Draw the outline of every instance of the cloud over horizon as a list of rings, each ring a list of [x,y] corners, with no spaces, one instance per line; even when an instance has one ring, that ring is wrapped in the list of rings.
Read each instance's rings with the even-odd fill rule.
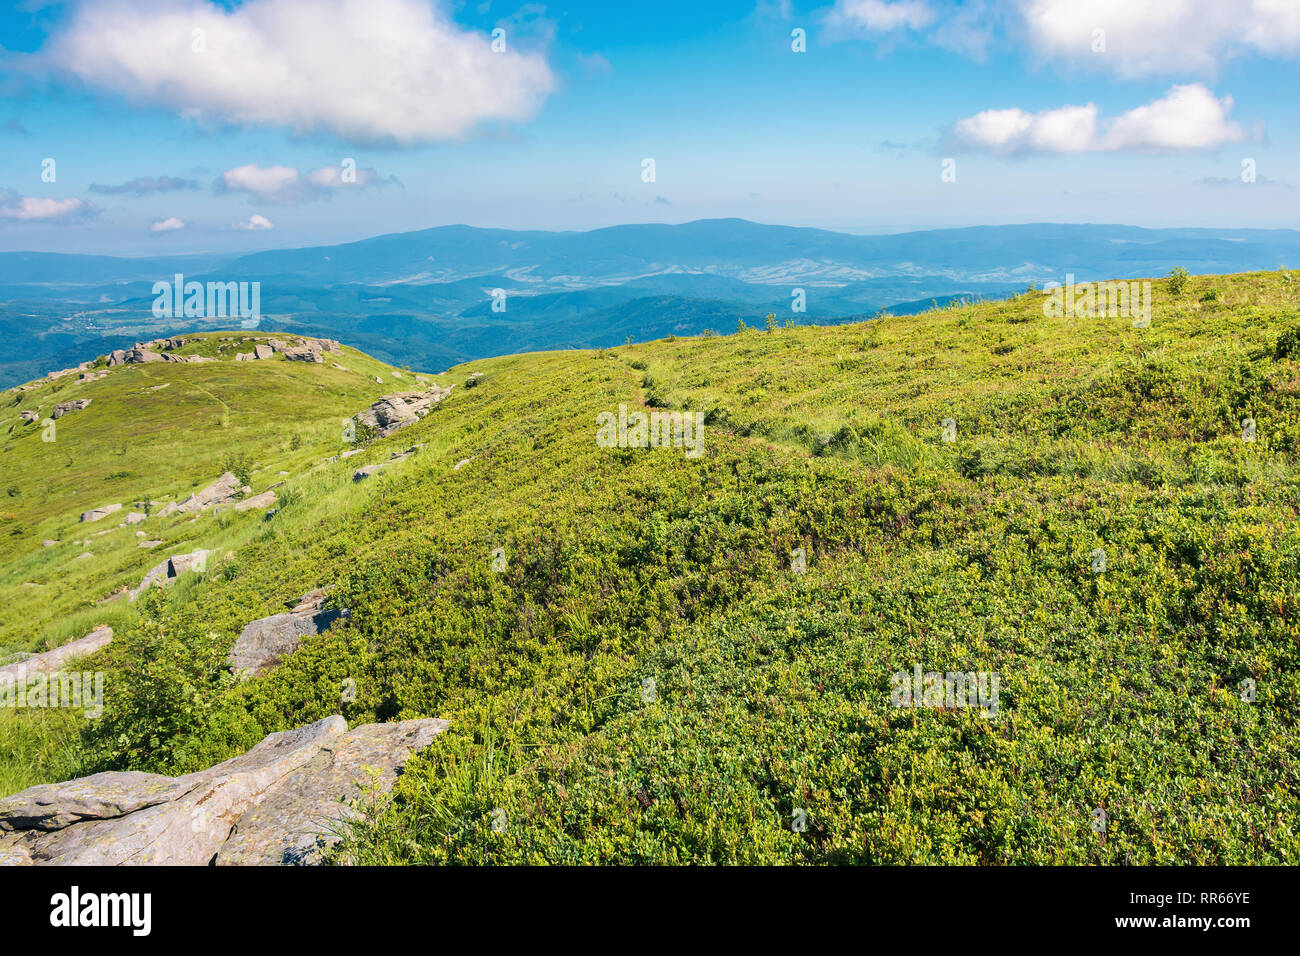
[[[949,137],[952,144],[999,153],[1065,153],[1211,149],[1246,139],[1241,126],[1229,118],[1234,101],[1228,96],[1220,99],[1200,84],[1174,85],[1163,98],[1127,111],[1109,121],[1101,121],[1096,104],[1066,106],[1033,113],[1017,108],[986,110],[955,122]]]
[[[461,28],[451,20],[445,4],[432,5],[414,0],[254,0],[229,11],[202,0],[81,0],[30,63],[58,74],[76,77],[95,91],[120,95],[136,104],[168,108],[196,121],[283,127],[299,134],[327,133],[349,142],[405,146],[464,138],[483,122],[529,120],[557,83],[542,53],[492,50],[489,35]]]

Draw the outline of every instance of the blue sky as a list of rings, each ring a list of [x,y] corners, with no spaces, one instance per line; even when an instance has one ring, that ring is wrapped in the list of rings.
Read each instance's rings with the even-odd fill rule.
[[[995,0],[841,0],[824,3],[431,3],[426,0],[265,0],[220,4],[196,0],[102,0],[83,4],[30,1],[0,11],[0,249],[142,254],[300,246],[455,223],[512,228],[583,229],[618,223],[728,217],[865,232],[1036,221],[1122,223],[1149,226],[1294,227],[1300,202],[1299,72],[1300,4],[1289,0]],[[793,51],[795,29],[805,31],[806,51]],[[646,158],[655,160],[653,183],[642,176]],[[494,29],[503,30],[504,49],[491,49]]]

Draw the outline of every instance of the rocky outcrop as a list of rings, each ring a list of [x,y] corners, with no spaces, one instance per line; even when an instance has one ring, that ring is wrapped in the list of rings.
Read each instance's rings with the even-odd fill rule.
[[[192,865],[309,864],[319,862],[355,812],[347,802],[358,799],[371,776],[381,791],[389,790],[411,755],[425,748],[449,726],[445,720],[431,719],[364,725],[348,731],[344,718],[336,715],[298,729],[272,734],[244,754],[196,773],[175,777],[135,772],[106,772],[62,783],[36,786],[0,801],[0,862],[57,865]]]
[[[253,676],[263,673],[298,648],[303,638],[326,631],[336,622],[351,617],[348,609],[320,610],[326,594],[322,589],[304,595],[292,610],[252,621],[243,628],[228,656],[228,664],[235,673]]]
[[[113,629],[106,625],[102,625],[84,636],[53,650],[30,656],[18,662],[0,666],[0,681],[20,681],[34,673],[62,670],[69,661],[87,656],[101,649],[112,641]]]
[[[92,399],[79,399],[63,403],[56,404],[52,413],[52,418],[57,420],[70,412],[83,410],[91,404]]]
[[[171,584],[175,578],[186,571],[195,571],[202,574],[206,569],[206,560],[211,551],[199,549],[189,553],[173,555],[153,567],[144,577],[136,588],[128,592],[129,600],[133,602],[144,591],[156,584],[163,586]]]
[[[20,414],[22,420],[26,423],[30,423],[38,421],[40,416],[38,410],[23,410]]]
[[[108,359],[108,366],[117,366],[125,364],[131,364],[153,362],[160,362],[165,360],[163,355],[140,346],[127,350],[115,350],[110,353]]]
[[[170,503],[158,511],[160,515],[165,516],[177,513],[196,513],[216,506],[233,504],[245,495],[251,492],[251,488],[241,485],[237,477],[231,472],[225,472],[217,481],[179,503]]]
[[[451,394],[451,387],[444,388],[434,385],[426,390],[396,393],[383,396],[375,401],[368,409],[354,416],[355,420],[372,428],[383,438],[422,419],[433,407]]]
[[[285,347],[281,350],[285,359],[291,361],[302,361],[319,363],[323,361],[322,354],[323,349],[321,343],[310,340],[298,345]]]
[[[80,517],[80,522],[91,522],[99,520],[117,511],[121,510],[122,504],[118,503],[104,506],[82,513]]]

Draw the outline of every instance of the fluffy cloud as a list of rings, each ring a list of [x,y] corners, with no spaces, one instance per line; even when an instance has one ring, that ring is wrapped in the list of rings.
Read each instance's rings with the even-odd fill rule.
[[[1117,72],[1125,76],[1209,74],[1227,60],[1246,55],[1293,56],[1300,52],[1300,4],[1293,0],[964,0],[960,4],[938,0],[837,0],[825,19],[831,38],[848,36],[883,38],[908,31],[929,43],[980,56],[998,33],[1006,44],[1022,42],[1045,59],[1064,60]]]
[[[398,182],[394,177],[380,178],[374,168],[357,168],[353,160],[345,160],[343,164],[335,166],[325,166],[312,170],[304,177],[296,167],[279,165],[264,167],[257,164],[250,164],[225,171],[212,184],[217,194],[241,192],[258,201],[286,204],[325,198],[335,191],[385,185]]]
[[[465,30],[453,23],[445,9],[421,0],[252,0],[231,10],[200,0],[83,0],[52,36],[36,62],[97,89],[123,95],[134,102],[171,108],[198,120],[285,127],[300,133],[327,132],[349,141],[403,145],[462,138],[483,121],[522,121],[534,115],[556,82],[543,54],[516,51],[492,52],[489,35]]]
[[[1211,72],[1224,60],[1254,52],[1282,56],[1300,52],[1300,4],[1292,0],[1018,0],[1030,45],[1043,55],[1076,60],[1129,75]],[[1104,31],[1104,51],[1094,51],[1094,31]]]
[[[111,195],[127,194],[138,197],[163,192],[198,189],[197,181],[163,175],[158,177],[139,177],[118,185],[104,185],[93,183],[89,186],[89,191],[100,194]]]
[[[1241,126],[1228,118],[1233,105],[1231,97],[1219,99],[1199,83],[1172,87],[1165,97],[1126,112],[1107,123],[1099,123],[1099,109],[1093,104],[1065,107],[1033,113],[1016,108],[984,111],[956,122],[951,137],[959,145],[1007,153],[1209,149],[1245,139]]]
[[[273,223],[265,217],[259,214],[252,214],[248,219],[235,224],[234,228],[238,230],[247,231],[254,231],[269,230],[274,228]]]
[[[155,221],[150,227],[150,231],[155,234],[178,230],[184,228],[186,222],[176,217],[169,217]]]
[[[262,201],[290,202],[300,198],[301,182],[298,170],[294,167],[277,165],[263,168],[255,163],[224,171],[214,183],[214,190],[219,193],[230,192],[244,192]]]
[[[88,218],[97,214],[100,210],[92,204],[77,198],[56,199],[39,197],[24,197],[10,191],[0,196],[0,218],[23,222],[65,222]]]

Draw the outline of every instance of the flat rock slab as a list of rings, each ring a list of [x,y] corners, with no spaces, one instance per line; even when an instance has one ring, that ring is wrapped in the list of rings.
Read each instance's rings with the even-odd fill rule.
[[[177,777],[131,772],[109,772],[58,784],[39,785],[0,801],[0,864],[103,865],[185,865],[319,862],[323,851],[338,840],[340,826],[353,812],[345,801],[356,799],[372,774],[381,790],[390,789],[410,755],[429,745],[447,726],[447,721],[432,719],[365,725],[349,731],[344,718],[336,715],[303,727],[271,735],[244,754],[200,772]]]
[[[387,724],[371,724],[354,729],[322,748],[320,754],[287,776],[274,792],[242,816],[215,858],[216,865],[309,865],[321,862],[322,853],[340,839],[340,824],[355,815],[348,802],[362,797],[361,785],[372,780],[383,792],[392,788],[399,769],[409,755],[424,749],[449,725],[445,720],[429,719]]]
[[[91,522],[99,520],[117,511],[121,511],[122,505],[119,503],[104,506],[82,513],[80,517],[80,521],[85,522]]]
[[[34,655],[18,662],[0,667],[0,680],[20,681],[31,674],[61,670],[67,662],[96,652],[111,642],[114,629],[104,624],[82,637],[50,651]]]

